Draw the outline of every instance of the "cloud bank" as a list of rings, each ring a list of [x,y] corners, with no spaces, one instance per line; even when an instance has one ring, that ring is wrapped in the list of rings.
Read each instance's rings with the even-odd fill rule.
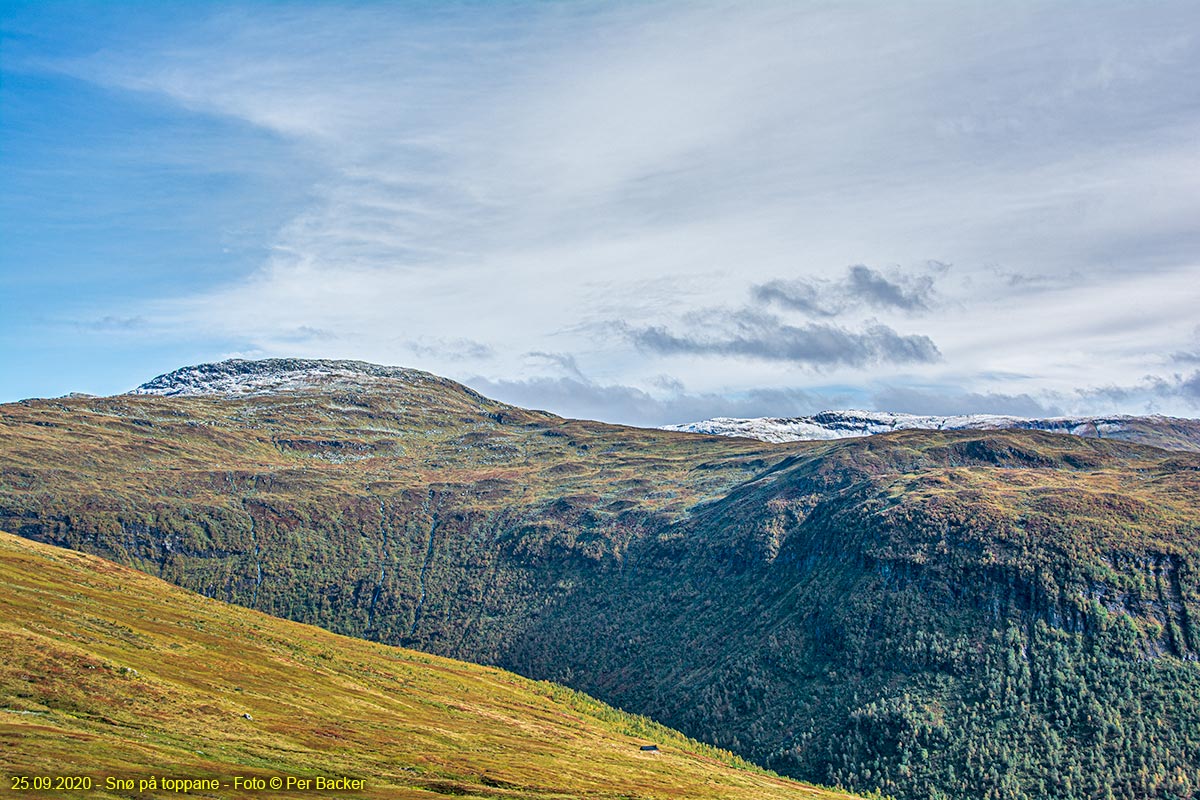
[[[839,366],[862,367],[880,363],[899,364],[936,362],[940,356],[937,346],[927,337],[920,335],[901,335],[885,325],[874,325],[861,332],[854,332],[829,324],[813,323],[797,326],[785,324],[772,315],[745,311],[725,316],[724,324],[733,331],[723,335],[677,335],[660,326],[629,330],[629,338],[641,349],[661,355],[695,354],[779,361],[801,366]]]

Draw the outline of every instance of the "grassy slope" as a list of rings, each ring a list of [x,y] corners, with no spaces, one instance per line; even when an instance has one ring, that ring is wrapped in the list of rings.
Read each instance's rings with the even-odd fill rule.
[[[735,758],[561,687],[530,681],[502,671],[352,639],[200,597],[102,559],[0,535],[0,771],[7,775],[104,775],[200,777],[322,775],[362,777],[369,783],[362,796],[420,798],[444,795],[496,798],[834,798],[846,795],[813,789],[757,771]],[[638,745],[656,741],[663,750],[657,755],[642,754]]]

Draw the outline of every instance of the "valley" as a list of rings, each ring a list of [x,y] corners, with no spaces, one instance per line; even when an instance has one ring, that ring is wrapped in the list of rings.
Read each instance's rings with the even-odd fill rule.
[[[898,431],[863,438],[781,444],[569,420],[492,401],[444,378],[347,362],[240,362],[179,383],[202,391],[23,401],[0,407],[0,527],[30,539],[104,556],[206,596],[351,636],[495,666],[571,687],[799,779],[903,798],[1181,798],[1200,788],[1199,614],[1200,456],[1140,444],[1031,430]],[[211,375],[230,381],[215,393],[202,390]]]
[[[850,796],[781,780],[730,755],[560,686],[526,680],[510,673],[353,639],[203,598],[110,562],[0,534],[0,699],[0,761],[5,771],[5,789],[25,797],[249,797],[506,798],[783,798],[833,800]],[[73,778],[71,791],[53,790],[61,775]],[[656,743],[658,751],[642,752],[646,742]],[[16,778],[25,778],[28,787],[17,791]]]

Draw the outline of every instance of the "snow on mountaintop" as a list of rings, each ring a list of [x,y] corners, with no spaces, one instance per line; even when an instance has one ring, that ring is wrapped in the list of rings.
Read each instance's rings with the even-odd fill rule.
[[[442,381],[429,373],[397,367],[389,367],[351,360],[283,359],[247,360],[232,359],[224,361],[185,367],[157,377],[128,393],[136,395],[188,396],[236,395],[252,396],[335,386],[361,386],[368,383],[396,381],[412,384]]]
[[[693,423],[663,426],[663,430],[668,430],[748,438],[777,443],[794,441],[823,440],[857,437],[908,429],[944,430],[1020,428],[1095,437],[1122,431],[1128,422],[1137,418],[1125,415],[1080,418],[1060,417],[1038,419],[982,414],[947,416],[925,416],[900,413],[848,410],[844,411],[826,411],[807,417],[742,419],[720,417]]]

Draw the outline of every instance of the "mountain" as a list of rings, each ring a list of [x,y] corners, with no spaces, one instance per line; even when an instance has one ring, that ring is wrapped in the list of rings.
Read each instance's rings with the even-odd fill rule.
[[[69,775],[92,780],[77,796],[130,797],[116,780],[216,780],[225,784],[219,792],[194,789],[187,793],[210,797],[291,797],[334,796],[410,798],[450,795],[484,798],[653,797],[835,800],[849,796],[781,780],[722,752],[560,686],[534,682],[503,671],[364,642],[200,597],[110,562],[0,534],[0,630],[1,762],[6,778]],[[231,784],[235,778],[296,780],[290,791],[240,790]],[[362,791],[316,791],[317,778],[364,780]],[[53,791],[22,791],[25,796],[61,796]],[[163,784],[153,797],[181,794]],[[652,742],[658,752],[640,750]]]
[[[903,430],[990,430],[1011,429],[1036,430],[1094,438],[1106,438],[1152,445],[1165,448],[1200,452],[1200,420],[1159,416],[1054,417],[1038,419],[986,414],[935,416],[851,410],[847,411],[826,411],[810,416],[779,418],[714,418],[698,422],[664,426],[665,430],[748,438],[777,443],[797,441],[828,440],[864,436]]]
[[[185,367],[157,377],[128,393],[135,395],[181,396],[219,396],[234,395],[251,396],[320,389],[331,390],[339,388],[360,389],[366,387],[384,388],[390,384],[410,387],[423,384],[448,388],[464,388],[446,379],[419,370],[382,366],[354,360],[274,359],[256,360],[231,359],[221,362]]]
[[[453,382],[414,372],[330,375],[330,363],[246,363],[198,369],[200,375],[236,372],[239,386],[294,373],[286,388],[232,392],[201,379],[205,394],[33,400],[0,407],[0,528],[129,564],[199,593],[347,634],[492,665],[560,682],[801,779],[902,798],[1175,798],[1200,789],[1200,578],[1200,456],[1121,441],[1027,430],[901,430],[867,437],[781,444],[569,420],[492,401]]]

